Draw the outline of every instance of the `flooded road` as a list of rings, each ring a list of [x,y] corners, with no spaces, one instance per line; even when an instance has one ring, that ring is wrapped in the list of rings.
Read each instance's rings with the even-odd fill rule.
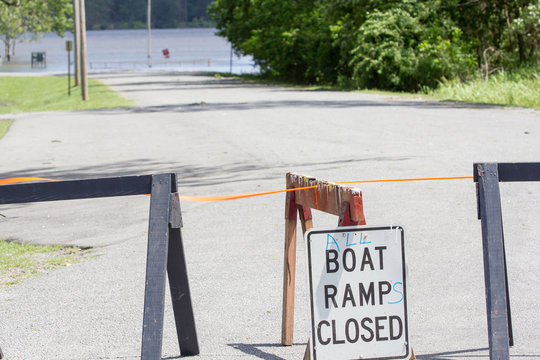
[[[252,73],[258,71],[251,57],[239,57],[232,53],[232,67],[231,64],[231,45],[225,39],[215,35],[216,29],[208,28],[201,29],[152,29],[151,34],[151,44],[150,61],[148,57],[148,39],[146,30],[105,30],[87,31],[87,60],[89,72],[124,69],[165,69],[179,71],[204,71],[217,72]],[[67,73],[68,54],[65,48],[65,42],[74,38],[70,32],[63,38],[51,32],[36,42],[16,42],[15,53],[10,63],[6,62],[2,52],[3,63],[0,67],[0,72]],[[45,52],[46,67],[31,67],[31,52]],[[169,58],[165,57],[164,49],[168,50]],[[71,63],[75,55],[71,52]],[[73,72],[73,63],[70,70]]]

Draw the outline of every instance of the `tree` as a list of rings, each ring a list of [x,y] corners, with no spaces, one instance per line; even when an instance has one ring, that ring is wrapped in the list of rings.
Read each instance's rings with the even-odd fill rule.
[[[350,65],[353,69],[352,82],[359,88],[371,88],[375,87],[394,90],[416,91],[424,87],[436,87],[440,80],[458,77],[465,78],[475,70],[476,62],[473,54],[467,43],[462,40],[462,32],[450,19],[438,16],[440,10],[426,3],[409,6],[395,7],[383,12],[376,11],[368,15],[367,19],[357,31],[357,44],[351,52]]]
[[[72,26],[72,0],[45,0],[41,1],[25,0],[1,0],[0,5],[0,36],[5,46],[5,54],[7,61],[10,61],[11,55],[11,51],[16,41],[22,39],[34,40],[44,33],[53,31],[62,36],[64,32]]]
[[[147,0],[93,0],[87,2],[87,24],[89,29],[124,29],[145,28],[146,24],[146,8]],[[206,10],[208,4],[213,0],[157,0],[152,2],[152,27],[157,28],[175,28],[188,25],[195,26],[203,24],[208,24],[208,18]]]
[[[536,58],[537,50],[534,44],[538,44],[540,22],[538,17],[540,6],[540,1],[536,0],[441,0],[442,7],[447,15],[456,22],[463,32],[464,38],[474,46],[478,61],[482,68],[486,68],[489,60],[491,69],[497,66],[512,67],[522,65]]]
[[[436,87],[440,81],[456,78],[466,79],[478,70],[504,66],[517,67],[539,60],[540,28],[540,0],[287,0],[214,0],[208,10],[216,22],[219,33],[230,41],[237,53],[252,55],[263,73],[298,82],[336,83],[343,86],[370,87],[399,90],[417,90],[427,87]]]

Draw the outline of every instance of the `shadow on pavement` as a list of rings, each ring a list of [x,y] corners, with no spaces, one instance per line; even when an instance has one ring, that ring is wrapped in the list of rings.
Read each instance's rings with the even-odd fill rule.
[[[477,359],[485,358],[489,358],[489,354],[470,354],[473,353],[483,351],[488,351],[490,348],[480,348],[478,349],[471,349],[451,351],[436,353],[428,354],[416,355],[416,358],[420,360],[440,360],[457,359],[461,359],[465,356],[468,358],[479,358]]]
[[[131,112],[136,113],[173,112],[186,113],[208,111],[235,111],[282,108],[338,109],[370,107],[408,107],[420,109],[455,109],[459,108],[474,109],[500,108],[500,106],[488,105],[474,105],[449,102],[423,101],[412,100],[408,101],[382,101],[360,100],[343,100],[337,101],[323,100],[319,101],[307,100],[279,100],[277,101],[256,101],[236,103],[212,103],[212,102],[201,104],[171,104],[142,107],[137,107],[130,109]],[[188,87],[183,90],[192,91]]]
[[[277,343],[271,344],[265,343],[267,344],[256,344],[236,343],[228,344],[228,345],[246,354],[255,356],[261,359],[270,360],[286,360],[286,359],[267,352],[260,348],[282,348],[284,345]]]
[[[489,359],[489,348],[480,348],[476,349],[472,349],[460,350],[444,352],[428,354],[416,355],[416,358],[420,360],[439,360],[462,359]],[[519,358],[526,359],[540,359],[540,353],[536,354],[512,354],[509,356],[513,359]],[[483,354],[474,354],[479,352],[486,352]]]
[[[193,106],[194,104],[172,104],[133,108],[132,111],[138,113],[148,113],[164,111],[173,112],[217,111],[250,110],[255,109],[308,107],[313,108],[349,108],[372,107],[410,107],[422,109],[436,108],[451,109],[461,108],[478,109],[502,108],[498,105],[484,104],[469,104],[447,101],[408,99],[403,99],[396,95],[378,95],[378,100],[303,101],[293,100],[259,101],[240,103],[209,103],[202,106]],[[212,77],[214,74],[197,73],[152,72],[148,73],[130,73],[119,75],[114,75],[113,78],[125,78],[126,81],[113,85],[125,92],[133,92],[146,91],[146,88],[130,89],[125,88],[143,85],[152,86],[152,91],[193,91],[195,87],[206,90],[215,89],[235,89],[244,88],[249,89],[258,88],[275,89],[280,91],[301,92],[338,92],[338,90],[315,90],[247,82],[240,79]],[[132,82],[133,76],[143,77],[149,80]],[[178,80],[170,81],[170,76],[179,76]]]
[[[194,187],[262,180],[283,179],[286,171],[299,171],[308,166],[311,170],[315,167],[321,170],[332,168],[339,165],[369,162],[398,162],[410,160],[410,157],[391,156],[387,157],[375,157],[334,160],[323,162],[307,162],[276,164],[269,164],[246,162],[233,162],[212,166],[197,165],[176,163],[144,158],[125,161],[105,163],[98,165],[77,167],[69,169],[60,169],[50,166],[24,168],[0,174],[0,179],[25,176],[31,176],[61,180],[84,179],[89,178],[140,175],[174,172],[178,174],[178,182],[181,187]]]

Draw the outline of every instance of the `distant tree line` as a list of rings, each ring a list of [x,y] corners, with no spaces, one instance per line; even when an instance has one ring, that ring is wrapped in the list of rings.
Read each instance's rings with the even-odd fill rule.
[[[479,73],[485,78],[495,70],[537,66],[540,56],[540,0],[286,0],[215,0],[210,6],[209,11],[216,22],[221,35],[229,39],[237,53],[252,55],[264,73],[299,82],[328,83],[357,88],[376,88],[396,90],[419,90],[426,87],[435,87],[444,79],[466,79]]]
[[[91,30],[104,29],[124,29],[145,28],[147,19],[147,0],[92,0],[86,2],[86,14],[87,28]],[[207,14],[207,8],[212,0],[151,0],[152,10],[152,28],[161,28],[198,27],[208,27],[215,26],[214,22],[210,20]]]

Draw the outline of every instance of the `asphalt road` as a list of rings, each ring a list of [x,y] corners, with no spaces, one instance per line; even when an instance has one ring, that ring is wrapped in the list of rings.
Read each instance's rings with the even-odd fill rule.
[[[501,162],[540,161],[540,114],[538,110],[453,104],[369,94],[309,90],[252,84],[200,75],[159,72],[123,72],[94,75],[138,103],[133,109],[35,113],[9,116],[15,120],[8,134],[0,142],[0,178],[27,176],[67,179],[177,172],[180,194],[202,196],[248,193],[285,188],[285,174],[291,171],[333,181],[459,176],[471,176],[474,162],[494,161]],[[34,243],[94,246],[90,259],[25,281],[0,293],[0,344],[7,359],[136,359],[140,354],[149,198],[143,196],[0,206],[0,237]],[[202,359],[301,359],[309,333],[305,246],[299,238],[294,347],[280,346],[284,218],[284,194],[223,202],[183,202],[183,233]],[[368,225],[400,224],[406,229],[409,278],[409,322],[412,346],[419,359],[487,359],[487,333],[480,223],[476,217],[475,186],[471,179],[447,181],[360,184]],[[517,183],[501,185],[515,344],[511,351],[513,359],[540,359],[540,316],[537,290],[540,286],[540,246],[537,239],[539,233],[540,183]],[[179,356],[170,301],[166,298],[163,358],[173,359]],[[314,212],[314,226],[334,226],[336,217]]]

